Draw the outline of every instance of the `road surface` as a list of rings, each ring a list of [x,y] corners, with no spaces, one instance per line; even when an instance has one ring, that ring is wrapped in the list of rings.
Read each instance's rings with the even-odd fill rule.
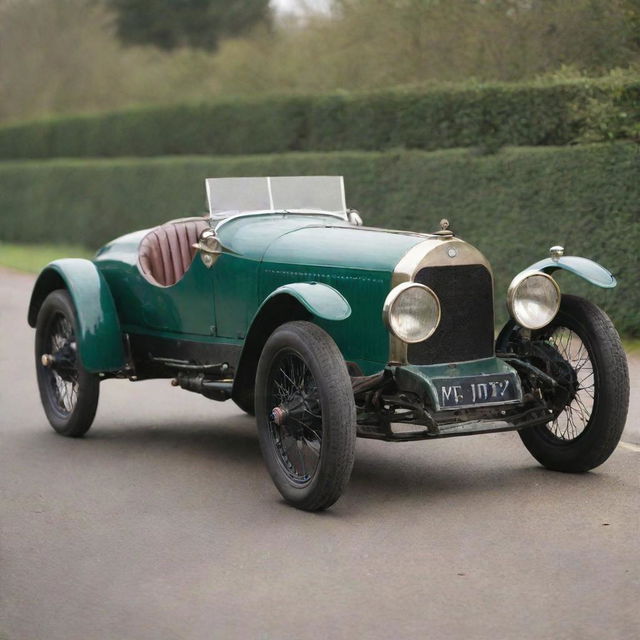
[[[606,464],[587,475],[566,475],[541,470],[513,433],[398,444],[359,440],[354,473],[346,494],[330,511],[319,514],[300,513],[282,502],[262,463],[253,422],[231,403],[219,404],[160,382],[109,381],[104,384],[96,422],[86,438],[77,441],[55,435],[40,409],[32,360],[33,331],[24,322],[33,277],[4,270],[0,272],[1,315],[0,400],[0,634],[1,640],[141,640],[235,638],[277,639],[348,638],[627,639],[640,637],[640,436],[640,362],[633,361],[635,396],[625,440]]]

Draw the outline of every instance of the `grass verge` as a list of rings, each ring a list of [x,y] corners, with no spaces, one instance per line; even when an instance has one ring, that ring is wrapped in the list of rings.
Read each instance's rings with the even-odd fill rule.
[[[628,355],[632,355],[636,357],[640,357],[640,340],[634,339],[623,339],[623,345],[625,350]]]
[[[0,266],[37,274],[48,263],[59,258],[91,258],[93,253],[82,247],[75,245],[47,245],[41,244],[33,245],[0,243]]]

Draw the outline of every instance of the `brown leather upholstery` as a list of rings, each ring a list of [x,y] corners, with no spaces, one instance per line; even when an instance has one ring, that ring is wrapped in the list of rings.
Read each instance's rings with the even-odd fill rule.
[[[142,274],[153,284],[163,286],[170,286],[178,282],[183,276],[191,264],[196,251],[191,245],[197,242],[200,234],[203,230],[209,227],[208,221],[203,218],[187,218],[166,223],[150,231],[143,239],[139,247],[139,263]]]

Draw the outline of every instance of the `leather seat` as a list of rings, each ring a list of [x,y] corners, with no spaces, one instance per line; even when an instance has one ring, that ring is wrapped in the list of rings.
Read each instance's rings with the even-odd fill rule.
[[[178,282],[185,274],[192,262],[196,251],[192,245],[197,242],[202,231],[209,227],[207,219],[199,218],[186,218],[168,222],[151,230],[142,240],[139,247],[139,264],[141,272],[148,281],[157,286],[170,286]]]

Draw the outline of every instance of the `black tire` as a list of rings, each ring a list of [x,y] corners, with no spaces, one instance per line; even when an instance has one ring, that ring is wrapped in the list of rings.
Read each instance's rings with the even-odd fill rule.
[[[351,383],[345,362],[336,344],[326,332],[310,322],[296,321],[281,325],[267,340],[259,361],[256,379],[256,413],[259,438],[264,460],[275,485],[287,502],[300,509],[314,511],[328,508],[341,496],[349,480],[354,463],[356,432],[356,415]]]
[[[75,343],[77,325],[74,307],[67,290],[55,290],[47,296],[40,309],[37,317],[35,343],[35,354],[37,378],[41,401],[46,415],[51,425],[58,434],[70,437],[81,437],[88,431],[95,417],[99,396],[99,377],[85,370],[76,352]],[[64,358],[64,366],[45,366],[42,361],[43,354],[54,355],[58,354],[58,359]]]
[[[519,434],[524,444],[535,459],[548,469],[564,472],[584,472],[603,464],[614,451],[620,439],[626,420],[629,398],[629,381],[627,361],[619,336],[608,316],[594,304],[580,297],[563,295],[559,312],[550,325],[533,334],[532,338],[547,340],[566,361],[570,363],[575,376],[576,393],[572,400],[554,421],[544,425],[521,430]]]

